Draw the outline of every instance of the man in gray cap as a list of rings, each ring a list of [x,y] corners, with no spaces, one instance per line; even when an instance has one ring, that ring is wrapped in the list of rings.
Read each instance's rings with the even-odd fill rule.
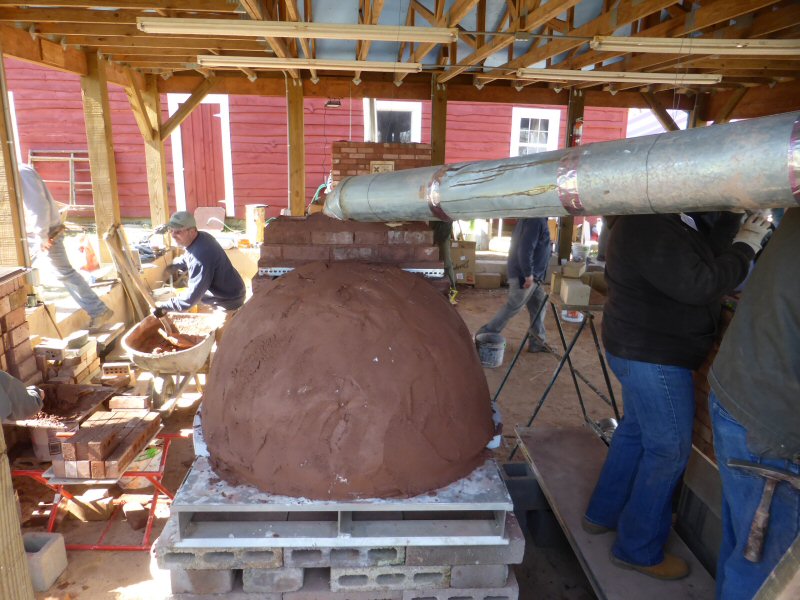
[[[173,268],[188,271],[189,282],[187,292],[183,295],[159,304],[153,311],[154,317],[161,318],[169,311],[186,311],[199,302],[213,306],[230,315],[234,313],[243,305],[245,298],[245,286],[241,277],[231,263],[225,252],[215,238],[206,232],[197,230],[196,221],[189,211],[179,211],[172,215],[167,225],[170,232],[176,243],[185,249],[184,254],[173,262]]]

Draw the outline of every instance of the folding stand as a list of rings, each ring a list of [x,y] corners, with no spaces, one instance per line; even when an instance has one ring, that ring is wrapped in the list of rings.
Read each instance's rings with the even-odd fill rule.
[[[583,397],[577,379],[581,378],[599,397],[612,407],[616,419],[619,420],[620,416],[607,368],[594,323],[594,312],[602,312],[602,304],[579,306],[562,304],[560,297],[550,294],[549,301],[564,352],[549,382],[539,400],[526,426],[530,427],[538,414],[553,387],[565,364],[568,365],[584,420],[589,427],[605,440],[602,429],[587,414]],[[608,396],[587,381],[573,365],[570,355],[587,324],[592,336],[600,365],[608,392]],[[560,310],[579,311],[583,317],[571,340],[567,342],[561,321]],[[495,403],[530,336],[530,332],[527,332],[510,365],[493,399]],[[511,453],[509,458],[513,458],[519,446],[515,446]],[[545,302],[539,310],[544,310]]]
[[[137,545],[114,545],[102,543],[120,511],[120,505],[116,506],[106,526],[95,544],[66,544],[67,550],[139,551],[149,551],[151,544],[150,539],[154,522],[156,509],[159,501],[171,501],[175,495],[165,488],[162,483],[168,454],[172,439],[182,436],[178,434],[159,434],[155,437],[163,440],[162,453],[158,466],[155,470],[137,471],[125,471],[121,477],[142,477],[148,480],[154,487],[148,518],[141,544]],[[75,498],[65,487],[71,485],[108,485],[116,483],[119,479],[69,479],[52,477],[52,468],[46,470],[16,469],[11,471],[12,477],[27,477],[49,488],[55,492],[53,507],[48,521],[47,532],[55,532],[58,507],[62,497],[71,500]]]

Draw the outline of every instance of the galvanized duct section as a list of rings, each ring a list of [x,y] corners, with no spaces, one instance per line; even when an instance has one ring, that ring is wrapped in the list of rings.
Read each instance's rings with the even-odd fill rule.
[[[447,220],[480,218],[671,213],[692,210],[759,209],[797,206],[800,202],[800,113],[789,113],[741,122],[590,145],[513,158],[423,168],[343,179],[326,201],[325,213],[332,217],[362,221]]]

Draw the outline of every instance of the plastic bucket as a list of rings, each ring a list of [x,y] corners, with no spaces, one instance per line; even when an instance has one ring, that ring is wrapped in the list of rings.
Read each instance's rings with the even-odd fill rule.
[[[482,333],[475,336],[476,346],[482,366],[490,368],[494,368],[498,367],[502,364],[506,342],[502,335],[495,333]]]

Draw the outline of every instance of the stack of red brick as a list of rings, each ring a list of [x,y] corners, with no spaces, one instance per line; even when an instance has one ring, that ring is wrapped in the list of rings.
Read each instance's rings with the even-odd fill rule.
[[[27,294],[23,277],[19,275],[0,284],[0,326],[2,333],[0,340],[0,368],[29,385],[41,383],[42,375],[37,366],[30,340],[30,333],[25,310]]]
[[[391,264],[408,269],[443,269],[438,249],[433,243],[433,234],[426,223],[407,223],[393,227],[382,223],[369,223],[350,221],[339,221],[319,213],[305,217],[280,217],[268,224],[265,229],[259,268],[294,268],[310,262],[352,261]],[[254,278],[254,292],[257,288],[259,278]]]
[[[382,162],[384,167],[390,165],[392,171],[397,171],[422,167],[431,166],[431,144],[411,143],[384,143],[340,141],[332,143],[332,182],[337,183],[346,177],[371,174],[374,161]]]

